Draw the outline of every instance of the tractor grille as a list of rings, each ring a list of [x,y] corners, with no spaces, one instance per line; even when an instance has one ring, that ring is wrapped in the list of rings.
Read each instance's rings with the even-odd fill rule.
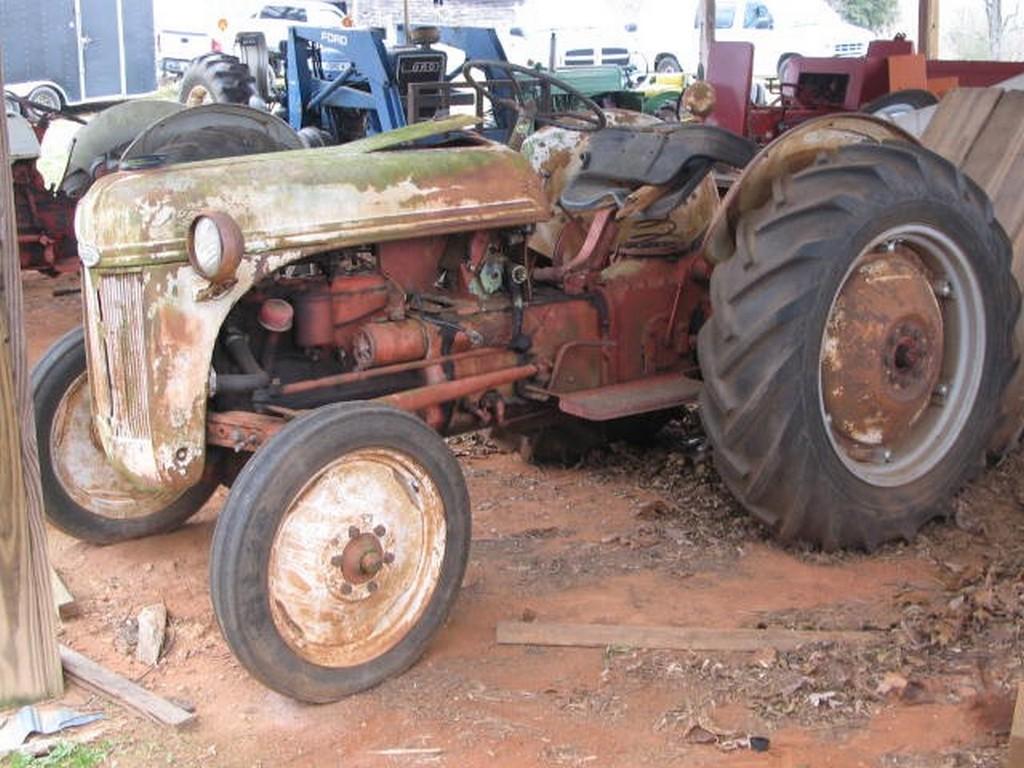
[[[149,440],[151,436],[148,400],[148,373],[144,329],[143,286],[141,272],[107,274],[91,278],[87,298],[87,325],[89,340],[90,378],[95,415],[108,422],[111,433],[115,438]]]

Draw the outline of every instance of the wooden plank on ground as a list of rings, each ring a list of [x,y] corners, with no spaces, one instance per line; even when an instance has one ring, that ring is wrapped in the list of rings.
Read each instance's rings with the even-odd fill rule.
[[[852,631],[806,631],[782,629],[718,629],[693,627],[547,623],[543,622],[499,622],[497,626],[497,644],[593,647],[621,646],[652,649],[739,652],[752,652],[768,647],[781,651],[793,650],[807,644],[822,642],[864,643],[878,638],[877,633]]]
[[[1024,682],[1018,685],[1017,699],[1011,728],[1007,768],[1024,768]]]
[[[103,667],[79,653],[61,644],[60,654],[64,669],[70,679],[88,689],[100,694],[125,707],[143,715],[158,723],[179,728],[189,724],[195,720],[195,715],[145,689],[133,682]]]
[[[60,618],[64,619],[72,617],[78,614],[78,606],[73,595],[70,592],[58,573],[51,566],[50,571],[50,577],[53,595],[53,602],[58,611]]]

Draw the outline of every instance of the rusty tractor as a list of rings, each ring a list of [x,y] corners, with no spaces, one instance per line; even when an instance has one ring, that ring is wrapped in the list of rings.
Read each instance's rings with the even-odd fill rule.
[[[577,99],[573,112],[551,114],[520,93],[519,150],[465,130],[475,118],[454,116],[339,146],[112,174],[98,180],[79,204],[77,228],[86,324],[54,346],[34,372],[35,405],[48,518],[82,540],[109,542],[171,530],[200,508],[220,482],[231,488],[216,525],[209,568],[212,599],[222,633],[242,664],[267,686],[301,700],[329,701],[374,685],[414,664],[450,612],[463,576],[470,539],[470,504],[462,472],[441,436],[489,427],[531,443],[555,434],[603,436],[656,429],[674,410],[698,401],[719,471],[736,497],[781,538],[835,547],[870,547],[914,532],[938,515],[982,460],[1015,359],[1010,336],[1020,308],[1007,239],[982,192],[958,170],[886,121],[863,115],[828,116],[797,127],[757,154],[749,141],[717,127],[608,114],[546,73],[527,72]],[[725,164],[745,169],[722,200],[711,170]],[[481,97],[512,104],[479,81]]]

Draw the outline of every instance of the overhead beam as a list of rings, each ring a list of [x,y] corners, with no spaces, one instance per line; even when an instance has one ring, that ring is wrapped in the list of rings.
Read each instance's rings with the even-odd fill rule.
[[[927,61],[939,57],[939,0],[919,0],[919,19],[918,52],[923,55]]]

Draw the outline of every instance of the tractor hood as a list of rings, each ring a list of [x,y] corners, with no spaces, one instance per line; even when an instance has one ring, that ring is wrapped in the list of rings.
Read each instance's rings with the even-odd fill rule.
[[[342,146],[230,158],[110,175],[96,182],[78,206],[75,225],[84,262],[101,269],[131,267],[187,261],[186,234],[193,219],[203,211],[220,211],[234,218],[243,233],[246,255],[267,262],[287,261],[324,250],[434,234],[536,223],[549,217],[549,205],[536,175],[523,156],[505,146],[474,138],[468,146],[432,148],[391,149],[423,136],[424,125],[416,125],[370,140]],[[451,131],[454,120],[439,122],[431,133]]]

